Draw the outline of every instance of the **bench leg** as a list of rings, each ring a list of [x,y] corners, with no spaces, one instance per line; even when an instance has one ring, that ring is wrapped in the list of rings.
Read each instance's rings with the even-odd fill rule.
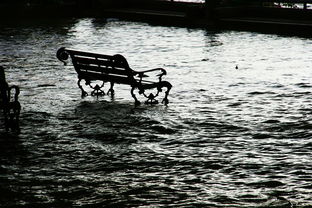
[[[16,108],[15,110],[14,108],[15,120],[16,124],[15,125],[17,131],[21,130],[20,129],[19,124],[19,119],[21,107],[19,102],[18,101]]]
[[[7,109],[3,109],[4,119],[4,123],[6,131],[9,131],[9,117]]]
[[[155,98],[158,96],[159,92],[159,90],[156,95],[155,95],[151,93],[150,94],[149,96],[145,96],[149,99],[145,101],[145,104],[158,104],[158,102]]]
[[[167,89],[165,93],[165,97],[164,98],[162,101],[163,104],[167,105],[169,103],[168,96],[170,91],[172,87],[172,86],[169,82],[163,81],[162,84],[161,88],[164,87],[168,88]]]
[[[81,97],[83,98],[87,96],[88,96],[88,94],[83,88],[80,83],[81,81],[81,79],[79,79],[77,83],[79,88],[80,88],[82,93]]]
[[[136,97],[134,93],[135,87],[132,87],[131,92],[131,94],[135,101],[135,105],[140,105],[140,102]]]
[[[17,101],[7,104],[10,106],[6,106],[4,110],[5,127],[6,131],[9,131],[9,129],[15,130],[19,131],[19,119],[20,111],[21,107],[19,102]]]
[[[12,116],[14,121],[13,122],[14,126],[18,131],[19,129],[19,118],[21,107],[20,103],[17,101],[16,101],[12,104],[13,106],[12,105],[13,110],[13,114]]]
[[[91,88],[94,89],[91,93],[91,96],[98,96],[96,97],[100,96],[104,96],[105,94],[106,93],[102,90],[101,89],[104,85],[104,84],[101,86],[97,85],[94,87],[93,87],[90,85]]]
[[[110,82],[110,89],[108,90],[107,95],[111,94],[112,98],[114,95],[114,91],[113,86],[114,88],[114,82]]]

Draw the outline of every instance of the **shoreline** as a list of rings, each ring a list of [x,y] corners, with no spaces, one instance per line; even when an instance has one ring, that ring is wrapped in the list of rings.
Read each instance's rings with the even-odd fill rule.
[[[139,0],[129,3],[122,1],[122,5],[112,1],[103,1],[103,3],[92,1],[88,3],[80,3],[76,2],[57,4],[32,4],[10,3],[0,3],[0,16],[4,22],[9,19],[6,18],[19,20],[27,18],[69,18],[73,17],[110,18],[117,18],[132,21],[140,21],[155,24],[189,27],[198,27],[210,29],[223,29],[251,31],[275,33],[279,34],[311,36],[310,31],[312,31],[312,10],[308,9],[273,8],[254,5],[248,6],[233,6],[215,7],[208,4],[200,3],[161,1],[152,1],[147,3],[143,3]]]

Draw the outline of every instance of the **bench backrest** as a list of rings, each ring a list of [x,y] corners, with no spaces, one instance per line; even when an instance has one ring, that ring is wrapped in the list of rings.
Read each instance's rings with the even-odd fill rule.
[[[79,78],[89,80],[96,80],[111,81],[116,83],[120,83],[132,85],[136,83],[136,81],[133,76],[134,76],[134,72],[129,66],[127,60],[123,56],[118,54],[113,56],[94,53],[88,52],[78,51],[64,48],[60,48],[57,53],[58,58],[65,63],[65,60],[67,60],[69,55],[70,56],[75,69],[78,74]]]

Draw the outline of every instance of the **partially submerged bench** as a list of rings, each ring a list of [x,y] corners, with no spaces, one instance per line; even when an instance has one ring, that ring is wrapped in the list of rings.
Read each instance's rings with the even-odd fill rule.
[[[20,92],[20,91],[19,87],[14,85],[10,87],[6,81],[4,69],[1,65],[0,67],[0,109],[2,109],[4,118],[4,122],[6,130],[9,130],[9,128],[13,129],[18,129],[19,127],[19,118],[21,106],[18,100],[18,96]]]
[[[162,101],[165,105],[168,104],[168,95],[172,85],[167,81],[163,81],[162,79],[166,72],[164,68],[157,68],[144,71],[136,71],[131,69],[127,61],[123,56],[118,54],[112,56],[69,49],[62,47],[57,52],[57,58],[65,64],[67,59],[71,57],[73,65],[78,75],[78,85],[82,92],[82,97],[87,96],[88,94],[81,85],[81,80],[85,80],[85,84],[94,90],[91,93],[92,96],[105,95],[106,93],[101,89],[104,87],[104,83],[108,82],[110,83],[110,87],[107,93],[108,94],[114,95],[114,84],[123,84],[131,86],[131,94],[135,101],[135,104],[141,104],[134,93],[134,90],[138,90],[140,95],[144,95],[147,99],[146,103],[159,103],[156,99],[164,87],[166,88],[165,95]],[[157,81],[151,81],[146,79],[151,72],[159,72]],[[146,90],[156,89],[156,93],[146,93]],[[103,84],[95,84],[91,82],[99,80]]]

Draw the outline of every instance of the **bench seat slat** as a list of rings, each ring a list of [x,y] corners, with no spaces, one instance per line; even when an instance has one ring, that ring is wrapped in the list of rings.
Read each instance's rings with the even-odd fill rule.
[[[96,72],[103,74],[113,74],[127,76],[128,72],[122,69],[118,68],[112,69],[114,68],[108,67],[109,68],[103,67],[102,67],[91,65],[83,65],[79,64],[75,66],[80,70],[78,71],[83,71]],[[79,73],[81,72],[77,72]]]
[[[86,72],[82,71],[79,75],[79,76],[81,79],[94,80],[101,80],[105,82],[112,82],[120,84],[125,84],[132,85],[133,83],[128,77],[118,76],[119,75],[102,74],[91,72]],[[144,85],[148,85],[157,83],[158,82],[148,81],[142,81],[141,84]],[[136,82],[139,82],[139,79],[135,79]]]
[[[82,72],[79,74],[79,78],[81,79],[92,80],[101,80],[105,82],[112,82],[120,84],[126,84],[130,85],[133,84],[129,79],[128,77],[113,75],[108,75],[91,72]]]
[[[107,59],[112,59],[113,56],[108,55],[100,54],[89,52],[82,51],[78,51],[67,49],[67,51],[73,56],[71,57],[76,56],[78,56],[93,57]]]
[[[91,64],[101,66],[105,66],[116,67],[125,69],[126,67],[122,63],[115,61],[113,61],[113,59],[98,58],[92,57],[74,56],[73,61],[76,64]]]
[[[113,66],[113,64],[111,60],[109,59],[98,59],[91,57],[85,57],[79,56],[75,56],[74,58],[74,62],[78,64],[80,63],[81,64],[91,64],[100,65],[109,66]]]

